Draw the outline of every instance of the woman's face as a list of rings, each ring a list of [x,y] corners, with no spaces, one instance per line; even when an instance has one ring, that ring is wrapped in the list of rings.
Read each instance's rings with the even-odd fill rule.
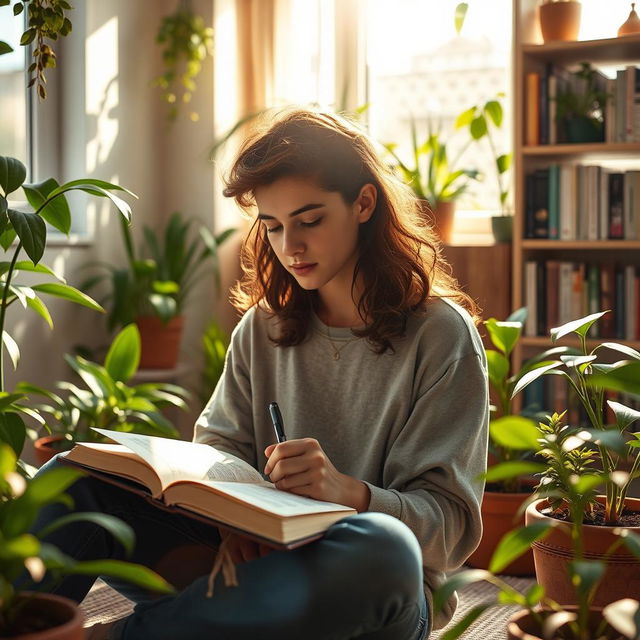
[[[283,177],[273,183],[256,189],[255,194],[259,218],[266,229],[268,240],[279,261],[294,277],[300,286],[308,290],[317,290],[321,293],[325,287],[345,287],[350,293],[354,269],[358,256],[358,236],[359,226],[370,218],[375,207],[376,189],[371,183],[364,186],[353,204],[347,204],[340,193],[323,190],[312,179],[297,177]]]

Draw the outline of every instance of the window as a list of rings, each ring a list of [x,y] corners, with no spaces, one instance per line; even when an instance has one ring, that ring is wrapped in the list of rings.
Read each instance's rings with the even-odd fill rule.
[[[511,149],[510,98],[511,21],[512,17],[511,0],[477,0],[471,1],[462,33],[457,35],[454,26],[454,12],[459,0],[439,0],[435,2],[420,0],[395,0],[365,3],[366,17],[366,60],[368,72],[368,114],[371,135],[379,141],[397,143],[400,157],[406,157],[410,147],[410,120],[415,119],[420,141],[426,139],[429,122],[442,129],[442,138],[448,142],[448,157],[451,162],[470,139],[464,130],[456,131],[454,125],[456,117],[471,106],[482,104],[502,92],[506,94],[505,117],[496,144],[501,154]],[[467,147],[455,168],[477,168],[484,176],[482,181],[472,183],[472,187],[457,203],[457,210],[492,212],[499,210],[499,195],[492,155],[485,141]]]

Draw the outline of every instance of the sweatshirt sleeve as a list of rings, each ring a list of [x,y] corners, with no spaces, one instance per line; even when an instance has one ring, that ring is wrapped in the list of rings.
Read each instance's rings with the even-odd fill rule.
[[[486,468],[488,428],[488,381],[484,363],[479,354],[474,352],[451,362],[439,372],[436,380],[420,393],[406,423],[390,446],[383,470],[383,488],[367,483],[371,492],[370,510],[384,512],[396,517],[410,527],[420,543],[427,566],[433,571],[449,571],[461,565],[479,543],[482,530],[480,511],[483,483],[477,479]]]
[[[255,437],[253,431],[252,404],[252,393],[249,370],[250,366],[248,360],[250,336],[250,329],[245,316],[234,330],[226,356],[222,374],[214,392],[195,424],[193,441],[211,445],[236,456],[256,467]]]

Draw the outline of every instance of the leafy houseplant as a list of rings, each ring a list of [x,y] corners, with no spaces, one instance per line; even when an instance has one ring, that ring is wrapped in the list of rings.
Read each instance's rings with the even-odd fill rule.
[[[564,88],[559,90],[556,98],[557,108],[557,120],[564,125],[565,136],[568,141],[576,143],[589,142],[602,142],[604,138],[604,115],[606,104],[609,94],[603,89],[599,80],[600,74],[594,70],[588,62],[582,62],[579,69],[571,74],[571,81],[565,84]]]
[[[202,405],[206,404],[214,391],[223,370],[226,352],[228,348],[229,338],[216,321],[211,321],[207,326],[202,338],[202,344],[205,358],[201,381],[201,389],[199,394]]]
[[[51,442],[51,438],[42,438],[36,442],[36,449],[44,449],[47,459],[57,451],[71,448],[76,441],[92,442],[104,440],[91,428],[131,431],[165,437],[179,437],[177,430],[161,413],[161,408],[173,406],[186,410],[187,391],[173,384],[160,383],[128,384],[137,371],[140,358],[140,336],[136,325],[130,324],[115,337],[102,366],[78,356],[65,355],[65,359],[70,366],[82,379],[87,388],[81,388],[69,382],[58,382],[56,386],[63,391],[64,395],[57,394],[37,386],[26,383],[17,384],[16,391],[27,394],[44,396],[46,402],[33,405],[40,413],[52,417],[44,426],[55,437],[55,448],[43,446]]]
[[[122,236],[128,263],[127,267],[118,267],[108,264],[98,265],[102,271],[85,282],[82,288],[89,290],[107,279],[110,291],[102,301],[109,307],[108,324],[110,330],[136,322],[141,329],[142,339],[141,368],[173,368],[177,362],[184,307],[187,299],[207,263],[219,286],[218,249],[235,230],[230,228],[214,237],[205,227],[201,227],[197,236],[191,234],[191,220],[186,220],[177,211],[170,218],[162,234],[156,232],[146,225],[143,230],[143,242],[140,252],[136,251],[129,225],[121,224]],[[155,334],[161,343],[171,340],[171,350],[163,349],[161,344],[149,344],[151,337]],[[168,327],[169,337],[162,329],[162,325]]]

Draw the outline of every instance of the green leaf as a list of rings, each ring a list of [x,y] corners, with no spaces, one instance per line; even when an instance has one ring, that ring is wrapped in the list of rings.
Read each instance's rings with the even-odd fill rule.
[[[20,46],[25,46],[31,43],[34,39],[36,35],[36,28],[31,28],[24,32],[21,37],[20,42]]]
[[[35,211],[39,211],[39,215],[50,224],[63,233],[68,235],[71,228],[71,214],[68,203],[65,197],[61,194],[46,202],[52,192],[59,188],[59,185],[55,179],[50,178],[40,183],[30,184],[24,184],[23,188],[29,202]]]
[[[114,340],[107,354],[105,361],[105,368],[112,378],[117,381],[127,382],[133,376],[137,370],[139,365],[141,348],[139,328],[134,324],[130,324],[120,331]]]
[[[455,124],[455,128],[458,129],[469,125],[473,119],[476,111],[476,107],[471,107],[460,114],[457,118]]]
[[[544,539],[555,525],[554,521],[540,521],[526,526],[510,531],[502,537],[492,556],[489,567],[490,573],[498,573],[505,569],[509,564],[528,550],[533,542],[539,540]]]
[[[510,168],[512,161],[512,154],[510,153],[508,154],[502,154],[496,158],[496,164],[499,174],[503,174]]]
[[[83,475],[79,470],[68,467],[58,467],[49,470],[31,479],[28,485],[24,495],[31,504],[41,507],[54,501],[72,484]]]
[[[625,440],[621,433],[616,429],[583,429],[577,434],[577,437],[593,442],[599,446],[603,446],[608,449],[614,451],[624,457],[626,453],[625,446]]]
[[[488,331],[493,344],[507,357],[510,355],[522,332],[522,323],[518,322],[504,322],[498,321],[494,318],[491,318],[484,323]]]
[[[147,567],[117,560],[94,560],[74,563],[70,569],[73,574],[94,575],[102,575],[121,579],[144,588],[161,593],[170,594],[175,593],[175,589],[160,576]]]
[[[533,607],[539,604],[543,599],[545,594],[545,590],[543,586],[535,582],[525,594],[525,600],[528,607]]]
[[[177,311],[177,305],[176,301],[173,297],[161,294],[149,294],[149,300],[155,312],[163,322],[167,323],[170,319],[176,315]]]
[[[488,469],[484,477],[487,482],[500,482],[505,480],[543,472],[547,468],[545,464],[525,461],[508,461],[493,466]]]
[[[16,342],[5,329],[2,333],[2,341],[7,350],[13,364],[14,370],[17,368],[20,358],[20,353],[19,348]]]
[[[156,431],[160,432],[163,436],[171,438],[179,438],[179,433],[173,424],[164,416],[158,412],[134,412],[133,416],[139,419],[144,423],[150,426]]]
[[[509,361],[500,353],[497,351],[488,349],[485,351],[488,367],[488,373],[491,384],[498,390],[502,389],[509,370]]]
[[[565,610],[561,610],[550,614],[544,620],[542,634],[544,638],[555,638],[559,637],[557,634],[558,629],[571,622],[577,620],[577,613]]]
[[[36,264],[30,261],[17,261],[14,266],[14,272],[23,271],[41,273],[50,275],[59,280],[64,281],[52,269],[42,263]],[[7,261],[0,261],[0,276],[8,272],[11,263]]]
[[[581,475],[578,479],[574,486],[575,491],[579,494],[583,496],[597,488],[599,486],[603,484],[604,480],[603,474],[596,474],[588,473],[590,474]]]
[[[637,420],[640,419],[640,411],[631,408],[616,402],[608,400],[607,404],[615,414],[617,426],[620,431],[624,431]]]
[[[486,119],[483,115],[477,115],[472,121],[470,125],[470,133],[474,140],[479,140],[486,135],[488,129]]]
[[[551,338],[554,342],[563,337],[571,333],[575,333],[582,337],[586,337],[586,335],[591,326],[609,311],[605,311],[589,315],[579,319],[570,322],[556,328],[552,328],[550,331]]]
[[[533,451],[537,451],[540,447],[538,440],[540,435],[533,421],[521,416],[510,415],[499,418],[490,422],[490,432],[491,438],[501,446],[511,449]]]
[[[587,382],[589,386],[601,387],[607,389],[615,390],[640,396],[640,362],[635,361],[633,362],[624,362],[612,368],[606,373],[596,373],[588,377]]]
[[[3,231],[0,235],[0,245],[6,252],[12,244],[16,237],[16,232],[11,226]]]
[[[46,226],[42,218],[34,214],[25,213],[10,209],[8,213],[11,223],[17,235],[20,239],[27,254],[31,259],[34,264],[38,263],[44,252],[46,241]]]
[[[33,285],[32,290],[37,291],[70,301],[84,306],[94,310],[104,312],[103,307],[90,297],[72,286],[61,283],[42,283],[44,284]]]
[[[538,367],[528,372],[519,379],[512,393],[512,398],[514,397],[527,386],[542,376],[554,369],[562,365],[562,362],[558,361],[542,366]]]
[[[3,55],[9,53],[13,51],[13,48],[7,43],[3,41],[0,41],[0,55]]]
[[[640,559],[640,535],[634,532],[629,529],[619,528],[614,529],[614,534],[618,535],[623,538],[624,543],[629,551],[638,558]]]
[[[112,515],[104,513],[90,512],[76,512],[58,518],[38,532],[38,537],[42,539],[54,531],[75,522],[90,522],[103,528],[109,532],[123,547],[128,555],[134,551],[135,535],[133,529],[126,523]]]
[[[573,560],[568,566],[572,582],[576,590],[579,601],[582,597],[586,596],[593,586],[597,584],[604,574],[606,567],[605,562],[584,560],[578,561]]]
[[[1,411],[0,414],[0,442],[4,442],[10,446],[15,453],[16,457],[20,457],[23,448],[26,435],[26,428],[23,420],[17,413]]]
[[[20,188],[26,178],[26,168],[24,164],[18,160],[12,157],[0,156],[0,184],[6,196]]]
[[[637,640],[640,636],[640,603],[636,600],[629,598],[625,598],[607,605],[603,608],[602,615],[609,624],[626,638]]]
[[[32,298],[27,298],[27,305],[42,317],[49,326],[51,328],[53,328],[53,321],[48,309],[41,299],[36,296]]]
[[[594,352],[599,349],[604,348],[614,350],[620,352],[629,357],[635,360],[640,360],[640,352],[627,345],[618,343],[610,342],[605,342],[596,346],[593,350]]]
[[[462,2],[457,5],[455,9],[454,22],[455,29],[457,34],[460,34],[464,24],[465,19],[468,9],[468,2]]]
[[[116,388],[115,383],[105,368],[78,356],[73,357],[67,354],[64,357],[66,362],[76,371],[95,395],[99,398],[103,399],[116,395]]]
[[[31,534],[25,533],[4,541],[0,549],[0,561],[12,561],[16,559],[23,559],[39,555],[40,543],[38,539]]]

